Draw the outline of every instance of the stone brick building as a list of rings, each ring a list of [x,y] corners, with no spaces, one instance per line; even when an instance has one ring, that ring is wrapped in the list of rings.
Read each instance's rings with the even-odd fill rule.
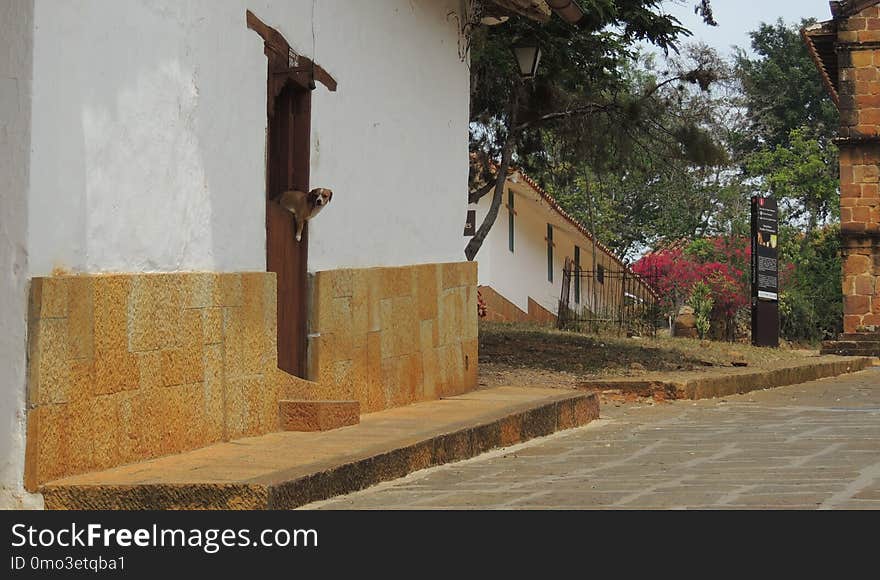
[[[825,344],[826,351],[844,354],[858,354],[880,351],[880,242],[880,98],[880,0],[831,1],[832,19],[804,29],[803,36],[828,91],[840,110],[841,124],[837,143],[840,149],[840,201],[843,250],[844,334],[839,342]]]

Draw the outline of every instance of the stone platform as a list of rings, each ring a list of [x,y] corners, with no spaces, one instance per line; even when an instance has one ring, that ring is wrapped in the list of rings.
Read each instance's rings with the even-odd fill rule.
[[[322,432],[280,432],[213,445],[184,453],[80,475],[48,483],[40,488],[48,509],[288,509],[358,490],[429,467],[472,457],[493,448],[507,446],[588,423],[599,416],[599,404],[596,394],[549,389],[500,387],[363,415],[360,424]]]

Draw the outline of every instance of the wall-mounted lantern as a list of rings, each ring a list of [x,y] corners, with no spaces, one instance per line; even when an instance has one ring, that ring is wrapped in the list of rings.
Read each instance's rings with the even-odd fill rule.
[[[537,43],[533,42],[520,42],[513,46],[512,50],[518,64],[522,79],[532,79],[536,75],[541,56],[541,51]]]

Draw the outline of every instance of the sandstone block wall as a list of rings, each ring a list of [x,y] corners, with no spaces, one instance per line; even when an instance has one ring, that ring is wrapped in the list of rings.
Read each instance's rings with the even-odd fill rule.
[[[465,392],[477,386],[477,311],[476,264],[467,262],[394,268],[349,269],[320,272],[314,277],[311,300],[310,371],[316,383],[290,376],[277,368],[277,293],[274,273],[191,273],[58,276],[32,279],[28,323],[28,422],[25,485],[31,492],[47,481],[201,447],[217,442],[280,430],[280,399],[359,400],[362,413]]]
[[[29,363],[26,485],[31,491],[46,481],[204,446],[215,442],[278,430],[278,399],[295,386],[307,389],[308,383],[277,370],[275,276],[271,273],[218,274],[183,273],[63,276],[32,279],[31,285],[28,348]]]
[[[499,293],[489,286],[478,287],[487,306],[487,315],[485,319],[492,322],[529,323],[547,326],[555,326],[557,321],[556,315],[539,304],[529,296],[528,301],[528,312],[523,311]]]
[[[477,325],[477,264],[472,262],[462,262],[390,268],[346,269],[318,272],[313,278],[309,350],[309,378],[320,384],[321,399],[358,400],[364,413],[465,392],[477,387],[478,348]]]

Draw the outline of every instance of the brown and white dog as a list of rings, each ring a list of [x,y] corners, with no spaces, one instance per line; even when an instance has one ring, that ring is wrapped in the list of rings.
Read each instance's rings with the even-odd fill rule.
[[[297,190],[289,190],[282,193],[278,199],[280,205],[294,214],[296,218],[296,240],[300,242],[305,223],[319,213],[331,200],[333,193],[331,190],[324,188],[316,188],[307,193]]]

